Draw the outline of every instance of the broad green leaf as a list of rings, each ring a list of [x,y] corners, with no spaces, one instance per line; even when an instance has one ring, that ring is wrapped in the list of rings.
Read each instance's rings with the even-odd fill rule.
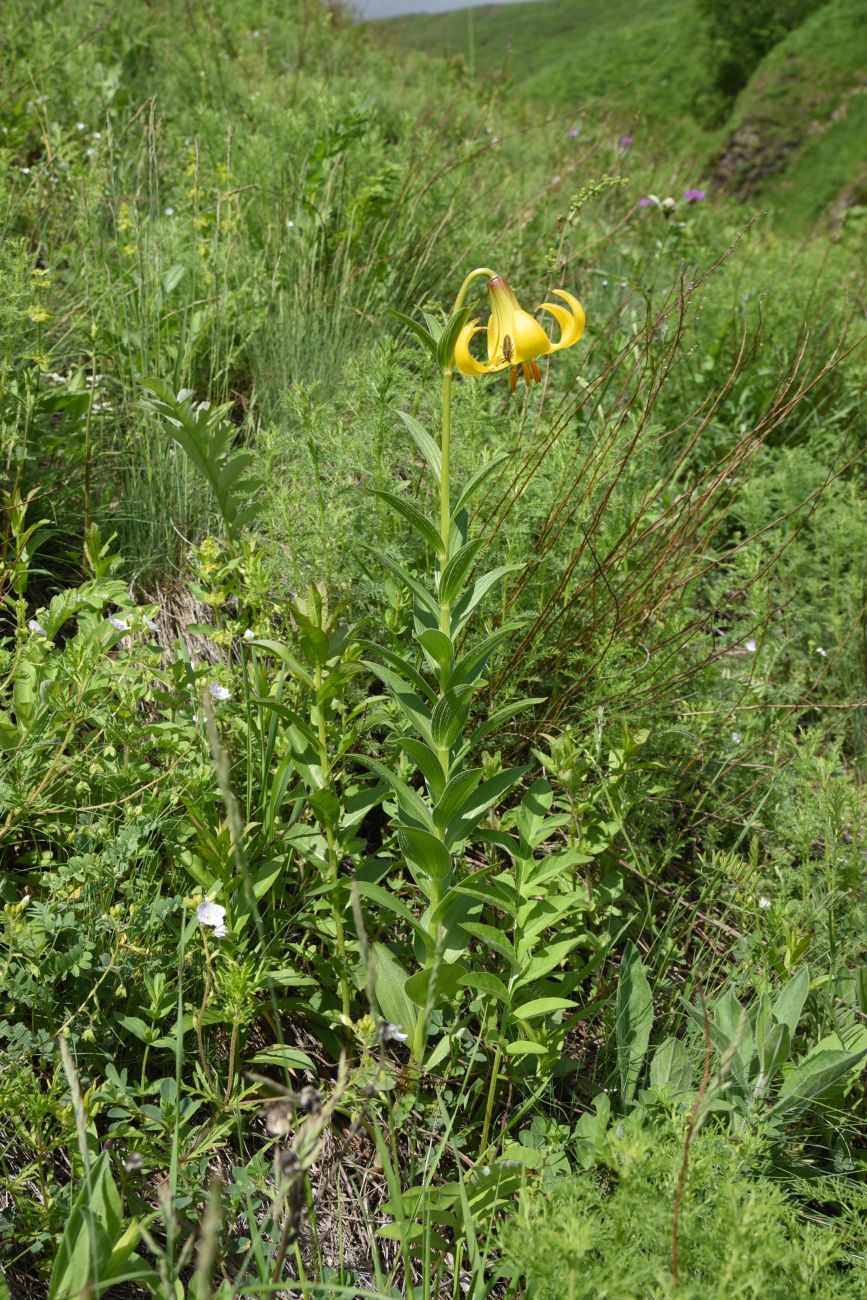
[[[416,694],[408,683],[390,669],[374,661],[364,660],[364,665],[387,685],[407,722],[428,745],[432,742],[431,726],[431,714],[425,701]]]
[[[507,987],[500,978],[491,972],[468,972],[461,977],[460,985],[477,991],[492,996],[504,1005],[508,1005],[510,998]]]
[[[438,529],[434,525],[415,504],[405,497],[380,489],[374,489],[372,493],[390,505],[409,522],[426,543],[437,554],[441,556],[444,552],[444,544]]]
[[[775,1103],[768,1112],[790,1114],[805,1109],[835,1084],[854,1073],[867,1054],[867,1049],[855,1053],[833,1050],[822,1051],[808,1058],[786,1075]]]
[[[515,992],[522,987],[543,978],[562,964],[570,952],[581,940],[577,937],[573,937],[546,944],[543,951],[522,965],[521,975],[515,982],[513,986]]]
[[[692,1088],[692,1069],[688,1052],[683,1042],[677,1038],[672,1036],[665,1039],[654,1054],[650,1066],[650,1086],[661,1089],[668,1087],[676,1094],[687,1092]]]
[[[439,619],[439,605],[436,599],[427,589],[421,581],[412,575],[397,561],[386,552],[377,549],[376,554],[380,562],[392,571],[416,598],[421,606],[429,612],[434,619]],[[364,543],[359,543],[367,549],[374,550],[373,546],[369,547]]]
[[[396,744],[410,756],[426,780],[432,799],[440,798],[445,787],[445,776],[438,755],[430,747],[414,737],[397,737]]]
[[[809,989],[810,981],[809,968],[805,965],[795,972],[783,986],[773,1004],[773,1014],[776,1021],[787,1026],[791,1039],[795,1036],[798,1024]]]
[[[297,1048],[279,1044],[275,1044],[254,1054],[246,1059],[246,1064],[252,1066],[260,1066],[285,1069],[293,1069],[302,1070],[315,1068],[312,1058],[305,1052]]]
[[[365,639],[359,639],[357,644],[366,652],[373,656],[376,663],[384,662],[385,666],[395,672],[397,676],[409,683],[421,697],[425,697],[432,705],[438,698],[437,692],[414,666],[407,657],[390,648]]]
[[[515,816],[516,825],[522,840],[529,850],[534,850],[544,837],[546,819],[553,800],[553,793],[550,783],[543,778],[532,783],[525,792]]]
[[[430,731],[433,744],[448,751],[460,734],[466,722],[472,702],[473,687],[466,685],[449,689],[438,701],[432,713]]]
[[[450,876],[452,869],[452,860],[442,841],[428,831],[414,828],[401,828],[398,832],[398,842],[405,858],[434,881],[441,882]]]
[[[475,791],[483,776],[483,768],[478,767],[466,770],[451,778],[445,786],[433,810],[433,819],[436,826],[443,828],[455,817],[461,815],[463,809],[473,797]]]
[[[491,654],[515,631],[519,628],[520,624],[513,622],[504,625],[475,644],[471,650],[467,651],[455,665],[447,685],[452,686],[463,683],[471,683],[477,680],[483,673]]]
[[[432,951],[432,945],[429,937],[410,910],[398,897],[380,885],[355,876],[353,883],[359,894],[374,903],[380,908],[393,913],[398,916],[411,927],[414,933],[419,937],[426,948]]]
[[[481,783],[462,807],[448,823],[445,836],[447,845],[452,849],[472,834],[478,824],[492,806],[514,787],[528,769],[526,765],[521,767],[506,769],[495,776]]]
[[[474,937],[480,940],[483,945],[492,949],[507,959],[514,968],[517,962],[515,951],[507,936],[501,931],[490,925],[478,922],[466,922],[463,927]]]
[[[373,995],[384,1020],[399,1026],[412,1038],[415,1031],[419,1012],[405,989],[409,975],[396,956],[382,942],[371,945],[370,954],[373,979]]]
[[[505,1054],[509,1056],[516,1057],[531,1055],[542,1056],[546,1055],[548,1048],[541,1044],[527,1040],[522,1039],[513,1041],[507,1044],[505,1048]]]
[[[458,963],[441,960],[419,971],[407,980],[405,987],[407,994],[418,1007],[436,1009],[445,999],[453,999],[461,986],[461,978],[465,973],[465,968]]]
[[[450,606],[454,604],[461,592],[478,553],[483,543],[483,539],[477,539],[467,543],[447,562],[440,576],[438,587],[438,595],[441,603]]]
[[[568,1010],[576,1005],[572,1000],[554,996],[547,996],[534,999],[513,1008],[511,1014],[514,1021],[529,1021],[552,1014],[557,1011]]]
[[[630,1104],[634,1096],[642,1064],[648,1048],[653,1019],[652,994],[643,963],[637,950],[631,942],[626,946],[621,963],[617,989],[615,1034],[621,1090],[621,1101],[624,1109]]]
[[[759,1055],[760,1077],[753,1089],[755,1097],[763,1095],[774,1076],[782,1066],[788,1057],[791,1043],[791,1035],[787,1024],[780,1022],[771,1027],[765,1038]]]
[[[427,629],[418,634],[417,639],[430,659],[442,673],[448,673],[451,669],[454,657],[454,648],[450,638],[439,629]]]
[[[356,760],[369,769],[389,785],[396,798],[401,811],[411,824],[416,824],[427,830],[434,830],[433,823],[429,809],[418,793],[383,763],[363,755],[357,755]]]

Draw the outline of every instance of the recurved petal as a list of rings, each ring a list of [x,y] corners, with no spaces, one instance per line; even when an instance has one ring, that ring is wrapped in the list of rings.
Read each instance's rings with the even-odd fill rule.
[[[475,335],[484,331],[484,327],[480,326],[477,318],[468,322],[461,330],[455,345],[454,360],[459,370],[466,375],[473,376],[489,373],[490,367],[479,362],[470,352],[469,345]]]
[[[571,294],[562,290],[554,290],[555,294],[567,303],[568,309],[558,304],[550,303],[542,303],[539,309],[549,311],[558,322],[561,332],[559,340],[552,347],[550,351],[554,352],[573,345],[579,341],[583,334],[585,326],[585,313],[579,301]]]

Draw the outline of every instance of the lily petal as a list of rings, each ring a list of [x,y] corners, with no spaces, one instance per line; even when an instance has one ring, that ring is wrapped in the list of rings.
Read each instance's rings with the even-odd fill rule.
[[[475,376],[489,373],[491,368],[479,362],[471,353],[469,347],[470,342],[477,333],[484,332],[484,327],[479,324],[477,318],[468,322],[461,330],[455,345],[454,360],[459,370],[466,375]]]
[[[585,313],[579,301],[571,294],[562,290],[552,291],[567,303],[568,309],[553,303],[542,303],[539,309],[549,311],[558,322],[561,331],[559,340],[549,348],[552,353],[574,345],[583,335],[585,324]]]

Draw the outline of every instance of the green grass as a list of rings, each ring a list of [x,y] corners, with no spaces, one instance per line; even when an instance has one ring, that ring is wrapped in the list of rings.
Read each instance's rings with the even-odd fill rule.
[[[466,11],[389,20],[371,26],[378,40],[446,56],[458,56],[478,81],[504,90],[536,104],[539,110],[596,131],[602,123],[613,145],[622,134],[633,134],[635,151],[661,171],[692,162],[695,174],[749,202],[767,204],[781,225],[799,234],[820,216],[838,221],[850,207],[863,206],[867,128],[864,117],[864,70],[867,48],[858,0],[834,0],[822,5],[767,54],[725,118],[709,130],[700,125],[711,95],[711,46],[696,7],[689,1],[596,5],[579,0],[545,0],[503,9],[485,5],[474,10],[470,29]]]
[[[590,120],[603,118],[616,137],[634,131],[638,137],[688,118],[691,102],[702,86],[702,26],[691,0],[666,0],[659,4],[621,0],[600,7],[589,0],[544,0],[501,8],[482,4],[473,9],[471,29],[466,11],[383,20],[370,28],[376,36],[435,54],[460,55],[469,69],[471,53],[473,72],[481,86],[505,84],[522,103],[530,98],[548,113],[559,115],[568,126],[586,114]],[[508,113],[508,95],[502,109]]]
[[[696,1128],[681,1211],[681,1294],[835,1294],[863,1273],[864,1090],[865,596],[864,354],[852,309],[863,279],[856,204],[841,228],[813,218],[838,202],[861,131],[857,95],[834,121],[837,92],[857,75],[850,6],[835,0],[767,58],[722,130],[705,135],[691,114],[705,55],[687,6],[548,4],[476,13],[475,71],[464,60],[465,17],[361,30],[315,2],[208,0],[188,5],[18,2],[0,15],[5,80],[0,136],[0,1290],[74,1300],[128,1268],[142,1293],[191,1300],[272,1294],[439,1298],[671,1293],[675,1193],[690,1124]],[[390,307],[437,331],[469,269],[488,265],[507,276],[528,311],[563,287],[582,299],[587,331],[575,345],[539,359],[543,383],[510,395],[508,374],[452,378],[450,500],[491,467],[452,526],[442,518],[442,371],[429,346]],[[754,206],[709,186],[706,203],[681,198],[728,129],[780,98],[775,129],[799,117],[812,73],[823,123],[769,187],[777,219],[748,222]],[[455,31],[459,60],[397,45],[398,35]],[[471,290],[472,315],[488,315],[484,277]],[[808,61],[826,39],[838,53],[824,71]],[[498,77],[508,30],[516,35],[506,79]]]

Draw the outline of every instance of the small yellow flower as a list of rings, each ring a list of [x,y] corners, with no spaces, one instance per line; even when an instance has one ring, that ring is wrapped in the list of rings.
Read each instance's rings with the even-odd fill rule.
[[[560,338],[554,343],[533,316],[521,308],[505,276],[496,276],[487,283],[492,309],[487,326],[488,361],[483,364],[471,354],[469,345],[472,339],[485,328],[476,318],[466,324],[459,335],[455,350],[455,363],[462,373],[473,376],[510,369],[510,386],[514,391],[520,368],[528,385],[534,380],[539,382],[542,378],[535,358],[570,347],[579,341],[584,332],[585,314],[580,302],[570,293],[560,290],[553,291],[567,306],[545,302],[537,310],[546,310],[554,317],[560,328]]]
[[[119,209],[116,226],[118,233],[125,233],[133,228],[133,223],[130,212],[130,207],[128,203],[121,203]]]
[[[34,323],[42,323],[50,319],[51,314],[47,309],[42,306],[37,304],[33,304],[27,308],[27,314],[30,320]]]
[[[32,286],[34,290],[39,291],[49,289],[51,281],[49,273],[46,268],[36,267],[31,269]]]

